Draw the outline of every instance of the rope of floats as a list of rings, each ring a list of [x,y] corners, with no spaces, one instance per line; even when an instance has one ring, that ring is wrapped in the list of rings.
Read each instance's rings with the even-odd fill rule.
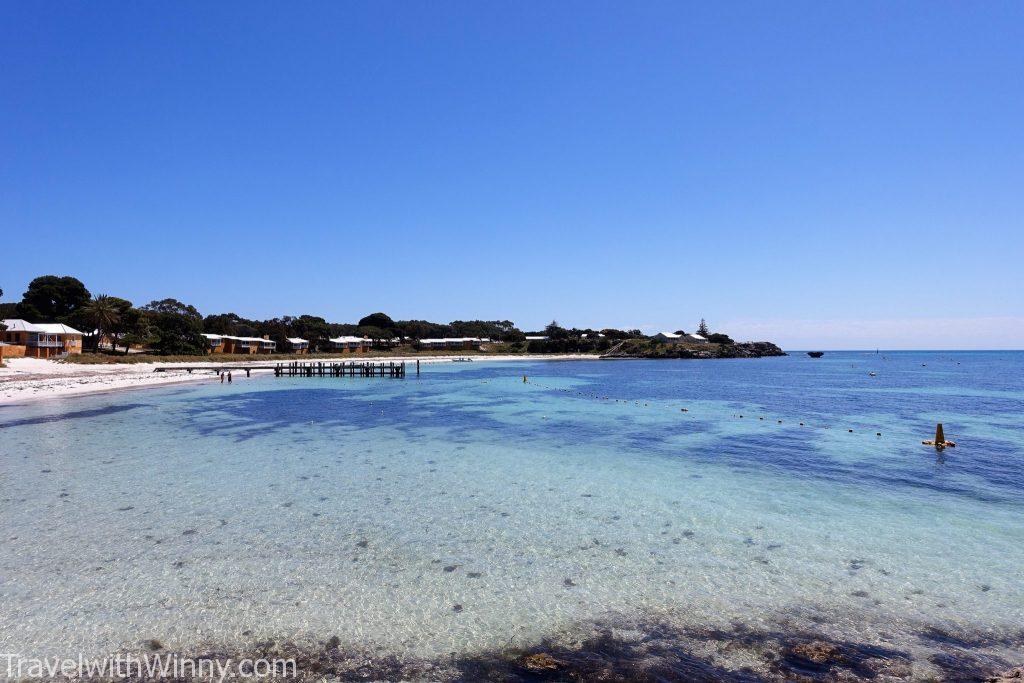
[[[650,407],[649,402],[634,400],[614,398],[586,392],[543,384],[529,379],[527,375],[522,375],[523,384],[528,384],[546,390],[572,394],[600,401],[606,401],[626,405],[632,404],[638,407]],[[936,438],[932,441],[922,441],[922,445],[932,446],[939,450],[948,447],[955,447],[956,443],[945,439],[943,426],[940,422],[936,428]],[[735,413],[731,416],[737,419],[746,419],[743,413]],[[811,429],[831,430],[828,425],[818,427],[811,425]],[[772,422],[765,416],[758,416],[758,421]],[[797,424],[800,428],[809,426],[803,421],[798,421]],[[689,408],[681,407],[678,412],[690,413]],[[781,419],[776,419],[774,423],[782,425],[786,423]],[[875,431],[876,438],[882,438],[882,431]],[[854,429],[847,427],[847,433],[854,433]],[[674,408],[665,408],[671,412],[676,412]]]

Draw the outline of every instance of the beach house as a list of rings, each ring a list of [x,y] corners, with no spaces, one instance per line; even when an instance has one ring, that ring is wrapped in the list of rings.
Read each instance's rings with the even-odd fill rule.
[[[484,338],[473,338],[464,337],[460,338],[441,338],[423,339],[419,340],[418,344],[421,349],[426,349],[437,350],[441,349],[456,350],[480,350],[482,343],[487,343],[491,340]]]
[[[225,341],[227,353],[249,354],[266,353],[273,353],[276,349],[276,342],[272,341],[266,336],[260,337],[226,336],[222,338]]]
[[[206,338],[208,346],[206,352],[210,354],[224,353],[223,335],[210,334],[204,333],[202,336]]]
[[[207,353],[215,354],[219,353],[240,354],[272,353],[276,351],[276,343],[267,336],[261,337],[249,337],[209,334],[203,334],[208,343]]]
[[[366,353],[371,347],[371,340],[364,338],[352,336],[341,336],[328,339],[328,342],[332,351],[344,353]]]
[[[69,326],[58,323],[48,323],[34,324],[21,319],[4,319],[3,323],[6,328],[2,334],[2,341],[6,344],[3,354],[5,358],[24,356],[39,358],[48,358],[65,354],[82,354],[82,346],[83,333]]]
[[[685,341],[689,343],[697,343],[699,344],[708,343],[708,339],[701,335],[697,334],[685,334],[683,336]]]
[[[666,343],[681,343],[684,339],[684,335],[675,333],[662,331],[650,337],[655,341]]]
[[[307,354],[309,351],[309,341],[302,338],[297,337],[293,338],[286,338],[289,352],[293,354]]]

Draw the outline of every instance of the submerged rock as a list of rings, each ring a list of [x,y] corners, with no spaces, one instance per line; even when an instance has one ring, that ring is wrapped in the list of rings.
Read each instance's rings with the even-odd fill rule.
[[[556,670],[561,666],[561,662],[550,655],[546,653],[538,653],[525,656],[522,658],[521,663],[523,667],[531,671],[551,671]]]
[[[840,663],[846,661],[839,648],[834,644],[818,640],[812,642],[799,644],[791,648],[789,652],[790,656],[801,658],[818,665],[829,663]]]
[[[1018,682],[1024,679],[1024,667],[1018,667],[985,679],[986,683],[1009,683]]]

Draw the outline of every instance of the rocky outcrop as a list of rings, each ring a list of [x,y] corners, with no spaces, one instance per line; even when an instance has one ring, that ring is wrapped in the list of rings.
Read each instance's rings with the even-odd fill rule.
[[[601,358],[615,359],[632,358],[655,359],[709,359],[732,358],[755,358],[788,355],[772,342],[748,342],[728,344],[706,343],[702,344],[680,343],[662,343],[645,339],[630,339],[620,343],[601,356]]]

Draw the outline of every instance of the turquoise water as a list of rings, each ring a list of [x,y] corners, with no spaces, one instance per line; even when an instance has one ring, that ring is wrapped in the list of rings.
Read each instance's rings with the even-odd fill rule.
[[[346,647],[407,662],[465,661],[539,643],[571,654],[605,633],[605,656],[657,634],[664,655],[714,665],[712,676],[787,674],[787,663],[766,651],[815,637],[854,648],[895,676],[918,677],[1022,663],[1024,600],[1024,352],[859,353],[752,360],[475,363],[426,366],[421,377],[395,380],[258,378],[97,396],[0,408],[0,651],[47,657],[137,650],[150,638],[177,652],[244,651],[270,639],[312,649],[333,635]],[[957,447],[940,453],[921,445],[940,420]]]

